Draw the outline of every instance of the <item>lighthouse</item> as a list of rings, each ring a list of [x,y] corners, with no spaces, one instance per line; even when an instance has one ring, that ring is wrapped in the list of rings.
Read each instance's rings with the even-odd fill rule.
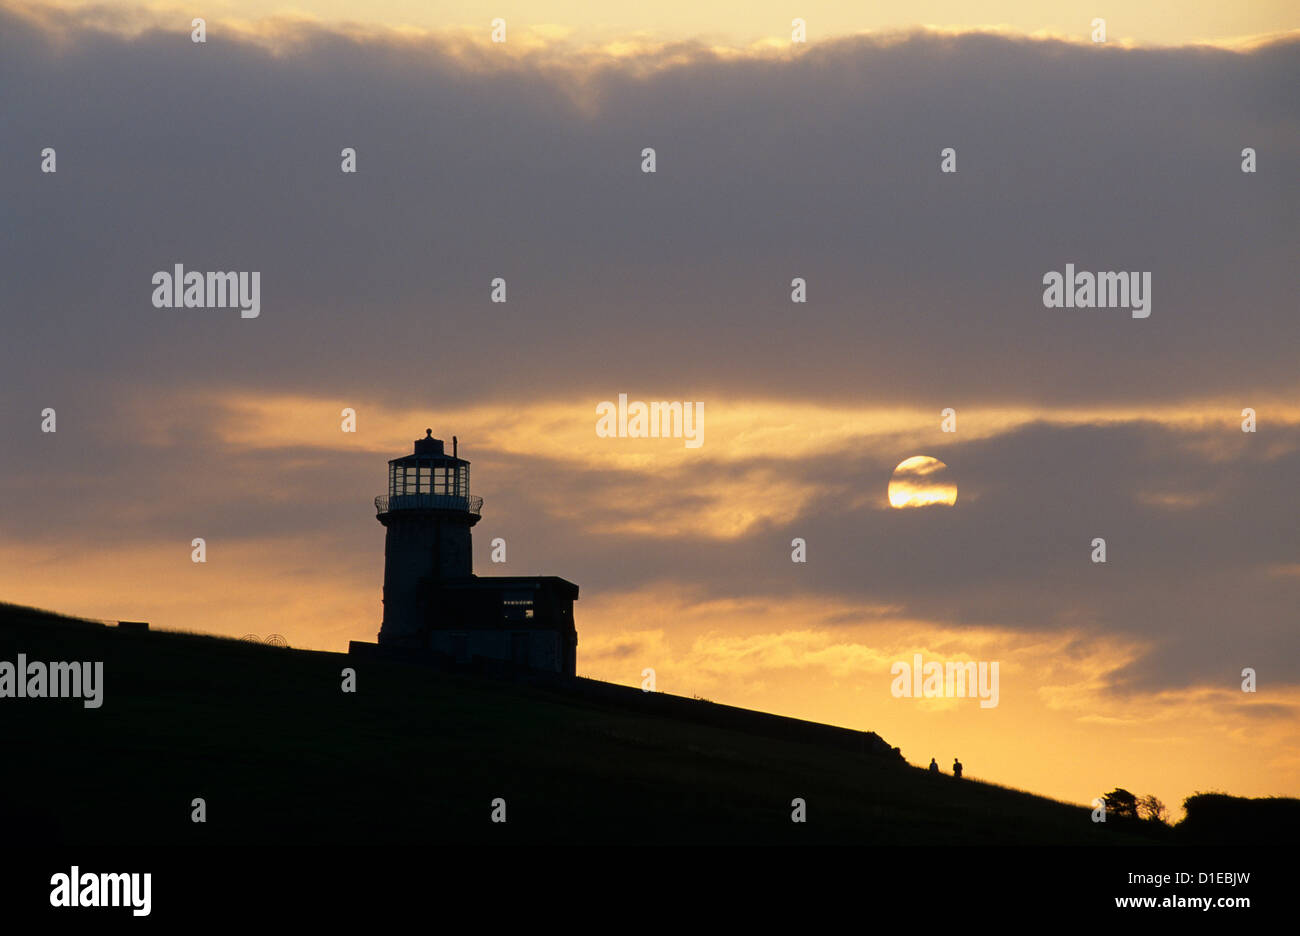
[[[461,665],[483,660],[507,662],[512,666],[575,675],[577,635],[572,612],[579,586],[558,577],[476,576],[473,571],[472,529],[480,520],[483,500],[470,494],[470,462],[459,457],[455,436],[450,456],[430,428],[414,445],[414,452],[388,461],[388,492],[375,498],[376,518],[386,528],[382,622],[378,643],[384,648],[431,651]]]
[[[383,596],[384,612],[380,642],[412,645],[425,619],[421,592],[424,581],[466,578],[473,575],[471,529],[480,519],[482,499],[469,494],[469,462],[457,457],[455,438],[451,456],[446,454],[443,440],[433,438],[429,428],[424,439],[414,442],[414,453],[388,461],[388,493],[376,498],[377,519],[386,529],[384,583]]]

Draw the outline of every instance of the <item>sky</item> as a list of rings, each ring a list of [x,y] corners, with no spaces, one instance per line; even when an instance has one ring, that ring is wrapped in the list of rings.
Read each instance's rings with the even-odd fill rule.
[[[77,11],[105,26],[124,8],[186,25],[195,15],[256,31],[269,21],[341,23],[358,30],[436,31],[484,41],[494,19],[505,20],[507,39],[537,46],[563,44],[625,51],[648,43],[692,41],[720,49],[789,42],[792,19],[803,19],[810,43],[865,32],[905,31],[921,26],[947,31],[1001,30],[1020,35],[1068,37],[1091,34],[1094,18],[1105,18],[1109,42],[1169,45],[1204,43],[1222,45],[1247,44],[1297,28],[1295,5],[1287,0],[1253,0],[1247,3],[1224,3],[1219,0],[1090,3],[1037,0],[916,0],[855,3],[842,0],[713,0],[707,3],[666,0],[652,4],[579,0],[449,0],[435,4],[417,0],[387,0],[359,5],[349,0],[304,0],[288,4],[255,0],[206,0],[200,5],[171,2],[132,4],[98,0],[91,2],[63,2],[41,6]]]
[[[479,574],[560,575],[580,584],[578,673],[635,686],[652,667],[660,690],[876,731],[915,764],[962,759],[968,775],[1084,804],[1116,786],[1160,796],[1174,811],[1194,791],[1300,796],[1300,498],[1300,329],[1296,315],[1299,34],[1285,5],[1123,4],[1104,10],[1023,4],[732,6],[550,6],[412,5],[342,6],[163,8],[0,3],[0,600],[202,633],[283,635],[292,646],[339,651],[379,630],[384,538],[371,501],[417,436],[457,437],[485,507],[473,541]],[[187,269],[260,271],[261,310],[154,308],[152,275],[180,263]],[[619,396],[703,404],[703,442],[599,437],[596,406]],[[1151,272],[1150,317],[1115,308],[1045,308],[1043,275],[1076,269]],[[1000,700],[895,698],[891,665],[923,660],[1000,662]],[[916,455],[942,460],[953,503],[893,510],[887,494],[895,466]],[[808,18],[808,42],[788,42],[793,15]],[[191,16],[207,16],[207,43],[190,41]],[[486,39],[496,15],[510,22],[504,45]],[[1090,41],[1092,17],[1108,17],[1107,42]],[[356,148],[357,173],[340,172],[342,148]],[[506,539],[507,563],[489,561],[492,538]],[[792,278],[807,281],[807,303],[791,302]],[[493,278],[507,280],[508,302],[491,302]],[[191,562],[192,538],[206,539],[207,562]],[[57,172],[41,172],[43,148],[55,148]],[[1245,667],[1257,670],[1257,692],[1240,690]],[[1257,432],[1240,431],[1245,407],[1257,412]],[[341,431],[343,408],[356,410],[356,433]],[[642,173],[643,148],[655,148],[656,172]],[[950,146],[958,171],[939,171]]]

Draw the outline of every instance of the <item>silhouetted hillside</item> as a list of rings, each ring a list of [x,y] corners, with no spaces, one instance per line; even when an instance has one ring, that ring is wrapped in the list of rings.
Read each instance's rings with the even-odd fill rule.
[[[1184,800],[1185,818],[1177,826],[1179,839],[1190,843],[1222,845],[1263,844],[1292,845],[1300,835],[1300,799],[1278,797],[1246,798],[1217,793],[1198,793]]]
[[[93,620],[22,605],[0,602],[0,626],[16,627],[22,625],[44,624],[57,625],[64,627],[92,627],[99,628],[105,625],[103,621]]]
[[[880,844],[1139,843],[1158,833],[1093,824],[1088,809],[988,784],[931,775],[892,756],[727,727],[727,713],[697,721],[672,715],[672,705],[709,705],[680,699],[659,713],[623,703],[618,694],[576,693],[333,653],[308,652],[177,633],[141,633],[13,611],[0,606],[0,660],[104,661],[103,708],[86,710],[78,700],[0,699],[7,764],[3,776],[4,827],[55,843],[177,843],[552,842],[830,842]],[[490,823],[491,801],[506,799],[508,823]],[[792,798],[807,801],[807,824],[790,822]],[[191,823],[191,800],[206,799],[207,823]],[[357,693],[339,691],[345,666],[357,671]]]

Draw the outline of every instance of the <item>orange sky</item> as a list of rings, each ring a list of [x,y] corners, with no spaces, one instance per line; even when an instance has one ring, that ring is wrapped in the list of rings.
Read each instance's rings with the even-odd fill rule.
[[[1082,803],[1116,785],[1157,794],[1177,813],[1183,797],[1199,790],[1224,790],[1241,795],[1300,794],[1300,691],[1248,696],[1223,685],[1149,694],[1112,693],[1112,674],[1151,648],[1138,640],[1029,626],[1005,630],[901,617],[897,608],[802,596],[794,563],[786,601],[721,599],[659,584],[642,585],[630,568],[623,588],[584,589],[577,608],[580,675],[640,686],[644,667],[653,668],[662,691],[876,731],[918,765],[935,755],[946,770],[958,755],[970,776]],[[44,548],[0,544],[0,594],[10,601],[91,616],[152,621],[156,627],[232,635],[279,633],[297,647],[343,651],[349,640],[374,640],[381,614],[383,532],[364,497],[354,507],[366,562],[339,565],[309,536],[209,539],[207,564],[191,563],[188,541],[108,544],[91,535]],[[505,407],[486,404],[440,414],[443,425],[473,434],[462,438],[462,455],[557,458],[627,475],[627,491],[650,486],[666,467],[694,458],[734,460],[774,447],[797,457],[803,445],[824,449],[887,437],[900,453],[924,448],[937,420],[920,413],[803,407],[757,401],[708,410],[704,447],[687,451],[679,441],[596,439],[588,400]],[[226,416],[215,429],[227,451],[314,452],[327,458],[361,451],[371,468],[359,484],[381,492],[386,459],[406,452],[421,415],[350,401],[358,410],[358,434],[339,431],[341,401],[288,395],[251,398],[234,395],[219,402]],[[711,540],[719,551],[771,521],[789,521],[818,491],[797,479],[770,487],[739,479],[701,492],[711,506],[633,525],[610,524],[599,503],[556,503],[550,522],[569,533]],[[923,659],[1000,661],[1000,705],[982,709],[977,700],[892,698],[890,663]],[[517,544],[507,567],[489,565],[485,545],[503,521],[490,495],[475,535],[478,574],[580,574],[544,564],[547,543]],[[962,412],[966,443],[1045,417],[1070,423],[1132,419],[1122,411],[1048,412],[990,410]],[[1230,406],[1209,403],[1157,413],[1168,424],[1236,428]],[[149,445],[180,445],[182,428],[155,422]],[[1289,706],[1292,717],[1245,718],[1251,705]],[[884,485],[860,493],[871,509],[888,510]],[[476,467],[474,490],[492,490],[492,477]],[[1279,405],[1274,417],[1296,422],[1300,414]]]

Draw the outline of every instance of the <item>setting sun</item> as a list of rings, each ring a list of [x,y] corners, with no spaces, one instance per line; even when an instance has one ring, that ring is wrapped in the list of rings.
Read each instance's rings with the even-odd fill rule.
[[[908,508],[955,504],[957,496],[957,485],[949,479],[947,464],[929,456],[913,456],[900,463],[895,469],[890,481],[888,493],[891,508]]]

